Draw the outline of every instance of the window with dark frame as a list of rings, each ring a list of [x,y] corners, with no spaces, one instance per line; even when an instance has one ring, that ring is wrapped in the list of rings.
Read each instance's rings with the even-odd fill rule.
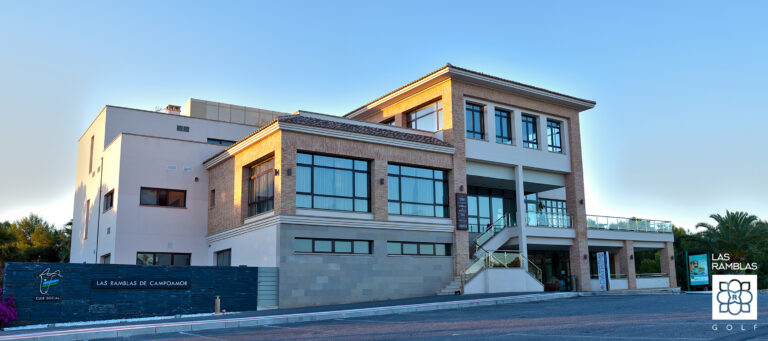
[[[368,161],[356,159],[298,152],[297,157],[296,194],[296,207],[361,212],[370,212],[370,177]]]
[[[169,253],[147,252],[137,252],[137,256],[136,265],[178,265],[189,266],[191,259],[191,253]]]
[[[294,251],[298,253],[326,253],[349,254],[371,254],[373,241],[369,240],[328,239],[312,238],[298,238],[294,238]]]
[[[513,213],[515,209],[515,191],[509,190],[472,186],[468,186],[467,197],[469,232],[484,232],[494,223],[497,223],[493,226],[498,229],[503,228],[508,221],[497,221],[507,213]]]
[[[231,266],[231,249],[224,249],[226,250],[222,250],[215,252],[216,260],[216,266]]]
[[[90,213],[90,201],[89,198],[86,202],[86,206],[85,221],[84,227],[83,240],[86,240],[88,236],[88,232]]]
[[[92,167],[93,165],[94,146],[95,142],[95,136],[92,136],[90,140],[90,147],[89,166],[89,173],[91,173],[93,169]]]
[[[114,188],[104,195],[103,211],[105,212],[109,210],[113,207],[114,201]]]
[[[527,148],[538,149],[537,126],[536,117],[529,115],[522,115],[522,126],[523,146]]]
[[[388,214],[436,217],[448,217],[448,192],[445,171],[428,168],[415,167],[393,164],[388,164]]]
[[[430,256],[451,256],[451,244],[445,243],[433,243],[411,242],[389,241],[387,243],[387,251],[388,255],[407,255]]]
[[[391,118],[386,120],[385,120],[380,123],[387,125],[394,126],[395,126],[395,118]]]
[[[469,103],[466,104],[465,113],[466,137],[476,139],[483,139],[485,134],[484,133],[484,107],[480,105]]]
[[[100,264],[110,264],[111,262],[111,255],[112,254],[108,253],[103,255],[100,257]]]
[[[273,210],[274,206],[274,158],[250,167],[248,186],[249,191],[248,202],[248,217]]]
[[[557,121],[547,120],[547,133],[548,147],[548,151],[553,152],[562,153],[561,128],[561,123]]]
[[[236,141],[227,140],[221,139],[208,138],[206,143],[220,145],[229,146],[233,145]]]
[[[496,109],[495,112],[496,141],[497,143],[508,144],[512,144],[512,138],[511,134],[512,128],[511,124],[512,120],[512,115],[510,111],[500,109]]]
[[[189,126],[177,125],[177,131],[182,132],[189,132],[190,130]]]
[[[407,120],[407,127],[414,129],[436,132],[442,129],[442,101],[438,101],[417,109],[406,114]]]
[[[151,206],[185,208],[186,206],[186,190],[166,189],[159,188],[141,187],[140,192],[140,205]]]

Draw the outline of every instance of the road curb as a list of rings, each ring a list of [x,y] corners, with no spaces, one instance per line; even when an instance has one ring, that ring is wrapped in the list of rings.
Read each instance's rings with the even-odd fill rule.
[[[534,294],[453,301],[391,306],[319,312],[236,318],[160,323],[120,326],[82,328],[56,331],[24,333],[0,336],[0,340],[87,340],[92,339],[157,334],[184,331],[191,331],[243,327],[250,327],[347,318],[388,315],[404,313],[455,309],[494,305],[531,302],[576,297],[581,295],[577,292],[564,292],[560,293]]]

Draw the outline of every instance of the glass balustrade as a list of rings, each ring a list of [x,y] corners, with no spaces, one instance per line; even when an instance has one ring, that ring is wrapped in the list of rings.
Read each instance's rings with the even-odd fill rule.
[[[544,227],[567,228],[572,228],[571,217],[567,215],[541,212],[530,212],[530,211],[526,213],[526,221],[528,226],[533,227]]]
[[[587,227],[591,229],[597,229],[621,231],[645,232],[672,233],[671,222],[667,221],[650,220],[646,219],[591,215],[587,215]]]

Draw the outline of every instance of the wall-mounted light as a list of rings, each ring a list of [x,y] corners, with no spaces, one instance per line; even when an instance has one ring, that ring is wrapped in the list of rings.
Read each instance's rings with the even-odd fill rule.
[[[587,260],[588,259],[588,255],[586,254],[584,254],[583,257],[583,259]]]
[[[464,191],[464,186],[462,185],[460,185],[460,191]]]
[[[275,176],[279,176],[280,172],[279,169],[274,169],[274,174]]]
[[[582,199],[578,202],[582,205],[584,204],[584,199]]]
[[[291,168],[287,168],[286,172],[287,174],[287,176],[291,176],[292,174],[292,170]]]
[[[672,255],[671,257],[670,255],[670,260],[674,260],[674,255]]]
[[[384,178],[380,178],[380,182],[379,180],[380,185],[384,185],[385,181]]]
[[[633,260],[634,259],[634,255],[630,255],[630,260]]]

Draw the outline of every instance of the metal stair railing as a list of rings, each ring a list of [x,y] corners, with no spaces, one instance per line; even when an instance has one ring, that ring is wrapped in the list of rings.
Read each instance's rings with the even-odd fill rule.
[[[525,261],[528,266],[527,272],[541,283],[542,281],[542,270],[534,263],[525,257],[518,251],[487,251],[484,255],[480,257],[468,267],[466,271],[462,275],[462,286],[473,278],[484,269],[491,268],[522,268]]]
[[[483,250],[482,245],[483,245],[499,232],[508,227],[511,227],[516,225],[510,213],[506,213],[497,219],[492,223],[487,225],[485,231],[474,239],[472,244],[474,248],[473,253],[473,258],[477,258],[482,257],[482,254],[477,254],[480,250],[488,252],[484,248]]]

